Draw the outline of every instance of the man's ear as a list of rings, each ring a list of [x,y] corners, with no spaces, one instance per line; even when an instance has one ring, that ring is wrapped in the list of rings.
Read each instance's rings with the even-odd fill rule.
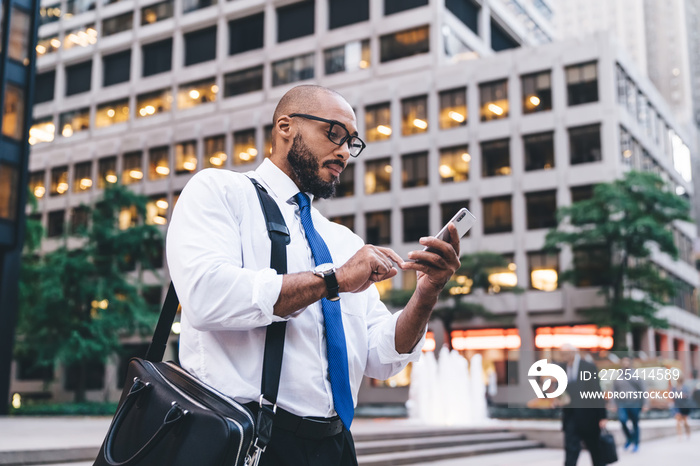
[[[291,123],[291,119],[288,115],[284,115],[278,119],[276,123],[276,127],[278,132],[284,139],[289,140],[293,138],[293,132]]]

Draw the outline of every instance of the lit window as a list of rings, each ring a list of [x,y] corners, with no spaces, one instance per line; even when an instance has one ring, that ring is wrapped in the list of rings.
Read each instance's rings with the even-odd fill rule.
[[[596,325],[575,325],[573,326],[545,327],[540,327],[535,329],[535,347],[538,349],[550,349],[559,348],[565,344],[570,344],[577,348],[593,351],[606,350],[610,350],[613,346],[614,341],[613,336],[613,329],[610,327],[599,327]]]
[[[112,184],[117,183],[118,179],[116,169],[116,165],[117,159],[116,156],[114,156],[103,158],[98,161],[98,189],[104,189],[107,184]]]
[[[391,180],[392,168],[390,158],[386,158],[382,159],[369,161],[365,162],[365,194],[371,194],[390,191],[391,189]]]
[[[59,40],[57,35],[47,37],[38,39],[36,47],[37,57],[56,52],[61,46],[61,41]]]
[[[133,12],[129,12],[127,13],[105,19],[102,23],[102,35],[103,37],[115,34],[129,30],[131,30],[133,26]]]
[[[59,115],[59,126],[61,130],[61,135],[66,138],[72,137],[75,133],[89,129],[90,117],[89,108],[85,108],[63,113]]]
[[[365,129],[367,136],[367,142],[373,142],[388,139],[392,135],[391,118],[391,114],[390,103],[384,103],[380,104],[365,107]]]
[[[217,0],[183,0],[183,13],[185,13],[196,10],[208,7],[217,4]]]
[[[508,85],[507,80],[502,80],[489,83],[484,83],[479,85],[480,95],[480,109],[481,121],[487,121],[496,119],[507,118],[509,109],[508,100]]]
[[[39,199],[44,197],[46,193],[45,173],[42,169],[42,171],[34,172],[30,173],[29,180],[29,188],[35,197]]]
[[[540,170],[548,170],[554,168],[554,147],[553,132],[536,134],[523,136],[523,141],[525,156],[525,171]]]
[[[99,128],[110,126],[117,123],[126,122],[129,118],[129,100],[127,99],[101,104],[97,106],[95,122],[95,126]]]
[[[421,96],[408,99],[404,99],[401,101],[402,107],[402,133],[404,136],[426,132],[428,127],[427,106],[427,96]]]
[[[512,232],[512,197],[508,195],[499,197],[487,198],[482,199],[483,211],[483,222],[484,234],[508,232]]]
[[[68,177],[68,166],[59,166],[61,167],[56,167],[51,170],[51,185],[50,196],[57,196],[65,194],[69,190]]]
[[[469,179],[469,173],[471,160],[467,145],[453,147],[440,149],[440,160],[439,171],[442,183],[466,181]]]
[[[173,7],[174,3],[173,0],[168,0],[148,6],[141,9],[141,26],[146,25],[170,18],[173,16]]]
[[[56,3],[54,4],[40,7],[40,26],[58,21],[61,16],[61,3]]]
[[[516,271],[517,267],[514,261],[514,254],[504,254],[503,257],[507,265],[504,267],[498,267],[491,269],[488,276],[488,280],[490,285],[488,291],[490,293],[497,293],[501,292],[503,288],[511,288],[516,287],[518,283]]]
[[[504,138],[503,140],[484,142],[481,145],[482,159],[482,177],[501,176],[511,175],[509,140]]]
[[[371,212],[365,214],[366,235],[365,238],[367,244],[379,245],[382,244],[390,244],[391,240],[391,211],[382,211],[380,212]]]
[[[161,179],[167,177],[170,173],[169,153],[169,149],[166,145],[162,147],[157,147],[149,149],[149,179],[152,180]]]
[[[0,218],[12,221],[16,220],[17,205],[18,183],[19,173],[16,167],[2,163],[0,166]]]
[[[12,8],[12,13],[10,19],[8,49],[8,56],[12,59],[16,60],[25,65],[29,65],[29,42],[31,35],[30,31],[31,23],[31,16],[26,12],[17,8]]]
[[[566,73],[568,100],[569,106],[598,101],[598,91],[597,68],[596,62],[566,67]]]
[[[173,99],[170,89],[161,90],[144,94],[138,95],[136,103],[137,111],[137,117],[147,117],[156,114],[170,111]]]
[[[394,60],[409,57],[418,54],[428,53],[430,49],[430,30],[429,26],[415,28],[401,31],[391,34],[381,36],[380,41],[380,61],[383,63]]]
[[[222,168],[224,165],[228,157],[225,150],[225,136],[219,136],[209,137],[204,139],[204,168]]]
[[[551,86],[551,73],[548,71],[527,75],[522,77],[522,89],[523,113],[527,114],[544,111],[552,109]]]
[[[287,59],[277,61],[272,64],[272,70],[273,86],[277,86],[315,78],[314,77],[314,61],[315,53],[310,53]]]
[[[91,189],[93,185],[92,172],[92,162],[90,161],[76,164],[74,168],[73,179],[73,192],[77,193],[87,191]]]
[[[177,100],[179,109],[184,109],[193,107],[201,104],[215,101],[219,89],[215,82],[215,78],[213,77],[207,79],[185,84],[179,86],[178,91]]]
[[[3,135],[16,140],[22,140],[23,136],[25,108],[24,93],[20,87],[8,82],[5,87],[5,93],[3,106],[2,125],[2,133]]]
[[[175,170],[177,175],[194,172],[197,168],[197,146],[196,141],[187,141],[176,144],[175,149]]]
[[[421,152],[402,156],[402,183],[404,188],[426,186],[428,185],[428,152]]]
[[[440,129],[447,129],[466,125],[468,118],[466,99],[466,88],[462,88],[444,91],[439,93],[440,110],[439,119]]]
[[[126,185],[140,182],[143,178],[142,157],[142,153],[138,150],[137,152],[125,153],[123,159],[122,182],[125,186]]]
[[[238,165],[250,163],[256,160],[258,153],[255,140],[255,129],[249,129],[251,130],[238,131],[233,134],[233,164]]]
[[[360,41],[354,41],[340,46],[327,49],[324,52],[325,74],[329,75],[342,72],[351,72],[369,68],[371,63],[370,54],[370,44],[369,40],[364,40]]]
[[[146,206],[146,223],[150,225],[166,225],[167,221],[169,204],[168,204],[166,194],[151,196]]]
[[[230,97],[251,92],[262,90],[263,86],[263,65],[229,73],[224,76],[224,97]]]
[[[130,206],[128,207],[122,207],[119,214],[119,222],[118,220],[120,230],[126,230],[135,226],[136,226],[138,218],[138,214],[137,210],[135,206]]]
[[[557,226],[556,213],[556,190],[550,190],[528,193],[525,194],[526,202],[526,211],[527,229],[551,228]]]
[[[67,31],[64,40],[64,48],[67,50],[76,47],[85,47],[91,45],[96,44],[97,40],[97,31],[94,25],[88,25],[71,31]]]
[[[555,291],[558,287],[558,282],[559,266],[557,253],[537,252],[528,252],[528,260],[530,283],[530,288],[545,291]]]

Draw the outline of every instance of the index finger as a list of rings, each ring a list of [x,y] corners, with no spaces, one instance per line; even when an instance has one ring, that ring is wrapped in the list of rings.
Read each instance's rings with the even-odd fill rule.
[[[450,222],[448,226],[448,230],[450,233],[450,239],[449,243],[451,244],[457,255],[459,258],[460,252],[460,239],[459,234],[455,225]]]
[[[403,265],[404,261],[396,252],[389,248],[376,246],[376,250],[377,249],[386,255],[391,260],[399,265]]]

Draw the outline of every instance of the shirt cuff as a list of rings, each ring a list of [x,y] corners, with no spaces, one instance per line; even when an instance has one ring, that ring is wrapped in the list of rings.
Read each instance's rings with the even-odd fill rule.
[[[278,299],[282,289],[283,276],[278,274],[274,269],[268,268],[258,272],[253,284],[252,297],[252,301],[253,307],[257,307],[272,322],[286,321],[288,318],[281,317],[274,314],[274,306]]]
[[[408,362],[415,362],[419,360],[426,337],[427,325],[419,341],[409,353],[402,354],[397,352],[395,345],[396,324],[399,316],[403,310],[395,313],[388,319],[382,323],[382,332],[383,338],[380,339],[377,347],[380,364],[388,364]]]

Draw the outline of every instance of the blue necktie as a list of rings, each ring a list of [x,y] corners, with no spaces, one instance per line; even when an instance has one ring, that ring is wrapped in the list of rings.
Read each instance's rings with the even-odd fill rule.
[[[354,409],[349,380],[348,358],[340,305],[340,301],[333,301],[323,298],[321,302],[325,325],[327,345],[327,355],[330,379],[334,405],[336,411],[347,429],[349,429],[354,415]],[[294,196],[300,209],[300,217],[316,265],[333,262],[327,245],[315,229],[312,221],[310,209],[310,201],[307,195],[300,192]]]

